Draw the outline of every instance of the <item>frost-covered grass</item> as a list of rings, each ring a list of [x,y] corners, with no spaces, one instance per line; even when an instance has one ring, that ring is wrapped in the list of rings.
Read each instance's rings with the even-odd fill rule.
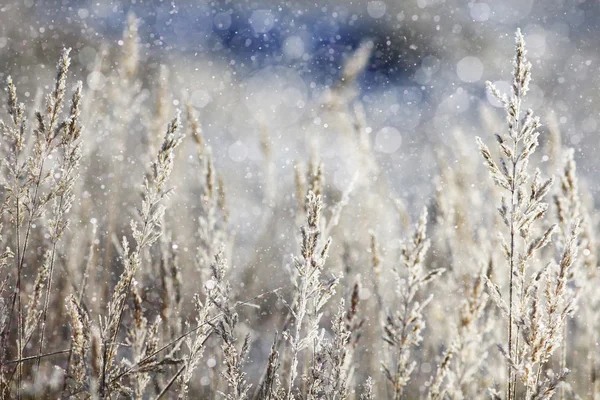
[[[427,199],[397,191],[379,154],[401,152],[399,132],[389,127],[373,136],[356,83],[369,61],[373,43],[366,41],[346,60],[338,81],[302,106],[311,111],[310,118],[289,111],[288,103],[260,92],[259,87],[271,80],[274,96],[296,78],[274,67],[229,96],[243,97],[262,125],[251,133],[259,145],[251,150],[239,141],[225,148],[203,118],[204,95],[185,92],[172,102],[170,68],[163,65],[151,84],[143,80],[137,21],[131,15],[118,50],[99,51],[85,86],[74,82],[69,69],[74,51],[65,48],[59,57],[55,82],[38,85],[45,92],[24,105],[19,87],[8,77],[2,126],[0,301],[0,389],[2,398],[94,398],[367,399],[600,398],[597,334],[599,322],[597,219],[589,192],[578,182],[574,151],[563,147],[558,129],[545,130],[533,112],[524,108],[532,72],[521,33],[517,32],[511,84],[506,95],[489,83],[489,92],[504,109],[505,121],[482,105],[481,140],[455,130],[449,143],[436,145],[435,194]],[[279,141],[278,125],[298,134],[295,140],[308,151],[293,153]],[[233,115],[224,108],[221,115],[204,115],[226,130]],[[242,170],[235,161],[252,157],[261,167]],[[370,14],[379,15],[382,2],[371,2]],[[459,67],[459,75],[473,73],[470,65]],[[415,209],[424,210],[413,224],[410,217]],[[546,159],[534,152],[541,143]],[[296,102],[294,89],[286,92]]]

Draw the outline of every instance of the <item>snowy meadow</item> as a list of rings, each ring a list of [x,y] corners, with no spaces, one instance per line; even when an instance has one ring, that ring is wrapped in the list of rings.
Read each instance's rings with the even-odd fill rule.
[[[600,3],[592,1],[521,0],[466,2],[451,0],[385,1],[117,1],[23,0],[0,4],[0,156],[0,399],[224,399],[235,400],[358,399],[600,399],[600,304],[598,183],[598,113]]]

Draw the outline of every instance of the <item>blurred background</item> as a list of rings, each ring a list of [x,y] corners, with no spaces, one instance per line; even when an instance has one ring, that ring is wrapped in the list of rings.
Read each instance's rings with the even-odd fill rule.
[[[61,46],[73,47],[76,75],[95,91],[109,84],[104,73],[95,70],[97,56],[108,46],[119,46],[129,13],[139,17],[140,55],[145,83],[157,82],[161,63],[169,67],[172,107],[181,106],[184,97],[189,98],[203,120],[207,136],[217,144],[216,163],[226,163],[235,171],[253,170],[260,159],[257,130],[266,129],[275,131],[273,146],[296,151],[301,126],[335,138],[335,127],[324,128],[321,120],[314,118],[315,99],[321,99],[324,91],[338,81],[344,60],[365,40],[371,50],[365,72],[358,78],[359,99],[365,106],[369,131],[381,161],[397,185],[413,188],[417,177],[432,166],[432,146],[452,141],[449,131],[459,127],[467,133],[492,134],[482,131],[478,122],[480,104],[490,102],[484,87],[485,80],[494,81],[500,89],[507,91],[514,31],[519,26],[524,32],[533,66],[533,82],[528,105],[538,111],[545,123],[557,123],[567,143],[577,148],[582,174],[591,174],[596,167],[597,136],[599,117],[596,105],[599,70],[600,1],[575,0],[442,1],[438,0],[392,1],[167,1],[47,1],[25,0],[3,2],[0,8],[0,79],[11,73],[32,97],[38,80],[45,82],[52,73],[56,57]],[[332,138],[322,156],[334,160],[339,154]],[[337,169],[333,184],[344,185],[344,178],[353,173]]]
[[[519,26],[526,36],[530,58],[534,65],[534,80],[530,97],[531,106],[541,112],[555,112],[562,130],[572,144],[594,153],[598,114],[594,106],[598,75],[600,5],[599,1],[517,0],[482,2],[420,0],[414,1],[361,1],[354,4],[343,1],[52,1],[23,0],[3,3],[0,9],[0,77],[31,75],[41,80],[52,71],[58,50],[63,46],[73,47],[77,73],[94,90],[106,84],[103,76],[92,73],[94,62],[103,45],[123,44],[121,37],[129,14],[134,13],[139,19],[139,33],[142,44],[141,59],[149,70],[145,78],[152,81],[157,64],[168,64],[174,81],[191,94],[194,106],[201,110],[233,106],[241,113],[219,136],[227,144],[246,145],[250,160],[230,157],[235,163],[251,163],[253,145],[245,140],[254,126],[261,124],[283,131],[309,112],[306,105],[338,80],[344,60],[365,40],[371,41],[372,51],[366,70],[359,80],[360,93],[374,136],[383,127],[394,127],[399,133],[398,148],[381,146],[392,164],[407,159],[413,142],[447,140],[444,132],[458,120],[467,129],[479,102],[487,100],[483,81],[492,79],[505,91],[511,67],[506,57],[512,52],[514,30]],[[239,87],[254,96],[237,99],[240,104],[218,105],[220,98]],[[277,93],[280,98],[261,98],[261,92]],[[269,106],[276,106],[276,112],[268,112]]]

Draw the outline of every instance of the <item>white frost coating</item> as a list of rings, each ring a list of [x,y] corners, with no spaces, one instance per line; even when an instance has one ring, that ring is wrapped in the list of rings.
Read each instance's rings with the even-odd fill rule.
[[[510,93],[511,89],[511,85],[506,81],[497,81],[493,82],[494,86],[502,93]],[[488,101],[492,106],[500,108],[504,106],[493,96],[489,90],[486,90],[486,96]]]
[[[266,33],[270,31],[273,27],[275,22],[275,18],[270,10],[257,10],[252,13],[249,22],[253,29],[257,33]]]
[[[480,80],[483,74],[484,67],[482,62],[477,57],[471,56],[467,56],[458,62],[457,67],[457,74],[460,79],[465,82],[476,82]]]
[[[390,127],[385,127],[377,132],[375,139],[375,150],[384,153],[389,154],[393,153],[399,149],[401,145],[402,141],[402,137],[400,133],[396,128]]]
[[[214,280],[210,279],[205,284],[206,289],[210,289],[208,290],[214,289],[215,285],[216,287],[216,282]]]
[[[386,4],[382,1],[377,0],[375,1],[370,1],[367,5],[367,11],[369,15],[373,18],[377,19],[383,17],[385,14],[387,9]]]
[[[238,140],[229,146],[228,151],[228,155],[231,160],[235,162],[241,162],[245,160],[248,156],[248,149],[246,145],[242,141]]]

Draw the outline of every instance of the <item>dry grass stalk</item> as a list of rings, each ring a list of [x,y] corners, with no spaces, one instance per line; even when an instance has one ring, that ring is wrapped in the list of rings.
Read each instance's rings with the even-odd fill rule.
[[[382,364],[386,378],[392,387],[393,399],[398,400],[403,398],[405,389],[416,364],[411,358],[411,350],[420,344],[423,338],[421,335],[425,325],[423,310],[431,300],[434,295],[431,295],[420,302],[417,296],[424,287],[443,273],[445,269],[435,269],[427,272],[423,270],[423,263],[430,243],[426,235],[427,210],[424,208],[411,240],[401,247],[401,263],[406,272],[406,276],[400,268],[394,268],[397,280],[396,293],[398,301],[396,311],[389,310],[384,326],[384,340],[391,348],[393,356],[387,364]]]
[[[8,319],[10,327],[15,307],[17,311],[17,357],[22,358],[25,347],[32,337],[40,318],[42,319],[40,349],[42,348],[50,287],[57,243],[67,226],[65,216],[69,210],[73,201],[72,192],[73,183],[77,176],[80,154],[78,141],[81,130],[78,119],[81,94],[81,84],[76,88],[69,116],[60,121],[65,100],[67,75],[70,64],[69,49],[64,49],[57,64],[57,73],[54,88],[46,97],[45,111],[35,113],[36,125],[31,138],[26,136],[27,129],[24,104],[18,103],[16,88],[11,78],[7,79],[8,105],[8,112],[11,117],[11,125],[1,124],[4,141],[3,145],[6,156],[4,162],[5,176],[2,180],[2,184],[7,194],[7,210],[14,228],[17,253],[15,260],[16,278]],[[38,271],[38,278],[48,279],[46,297],[41,315],[29,314],[29,321],[24,320],[22,300],[23,291],[21,279],[30,240],[37,222],[44,216],[51,203],[54,216],[49,227],[52,248],[49,262]],[[21,396],[23,368],[20,362],[17,366],[17,398]],[[39,280],[34,289],[32,303],[39,303],[43,282]],[[48,165],[53,153],[58,150],[63,156],[56,165]],[[2,346],[5,348],[10,332],[2,331]]]
[[[523,35],[517,30],[512,93],[510,99],[498,92],[493,85],[487,84],[490,91],[504,105],[507,115],[509,136],[507,141],[502,135],[496,135],[502,156],[499,165],[495,162],[488,148],[478,139],[479,147],[495,183],[507,192],[509,199],[508,205],[503,197],[499,212],[510,234],[510,242],[503,244],[506,259],[510,268],[508,306],[502,299],[499,288],[487,280],[492,297],[500,308],[508,315],[508,349],[500,348],[508,362],[507,399],[523,396],[527,399],[549,398],[569,372],[565,368],[559,374],[548,374],[546,378],[542,377],[542,373],[554,350],[560,346],[567,315],[572,314],[576,292],[567,289],[567,283],[571,278],[574,261],[577,255],[579,227],[579,203],[576,192],[576,181],[573,175],[574,165],[570,165],[562,181],[563,191],[566,195],[557,200],[561,230],[569,225],[570,233],[564,244],[564,251],[557,267],[548,266],[534,273],[533,278],[527,279],[526,271],[534,255],[550,243],[557,226],[553,225],[537,236],[533,236],[534,223],[542,219],[549,207],[543,200],[554,180],[541,181],[539,169],[531,179],[527,172],[528,160],[537,147],[539,120],[530,109],[522,115],[521,104],[528,90],[531,64],[526,60]],[[523,394],[517,389],[517,379],[524,384]],[[546,287],[544,294],[540,294],[540,286],[545,279]],[[514,290],[519,294],[515,305]],[[531,192],[526,193],[528,184]]]
[[[598,322],[596,216],[586,196],[585,183],[577,178],[574,152],[563,149],[555,128],[551,154],[565,160],[563,169],[555,159],[547,164],[560,175],[560,187],[553,194],[556,213],[549,219],[546,201],[554,186],[528,165],[536,160],[539,120],[522,107],[531,74],[522,37],[518,31],[512,91],[508,97],[489,87],[506,110],[508,132],[497,136],[499,157],[479,139],[480,152],[504,198],[492,213],[483,200],[497,193],[475,184],[480,171],[465,162],[472,151],[457,128],[452,150],[436,152],[440,171],[430,208],[433,222],[426,231],[427,213],[423,212],[413,235],[399,244],[394,233],[408,228],[409,208],[392,193],[374,150],[369,106],[357,97],[360,72],[368,65],[373,44],[365,43],[349,56],[338,81],[322,98],[307,105],[329,130],[343,132],[341,153],[328,159],[337,171],[330,184],[315,150],[307,167],[296,166],[296,190],[273,190],[269,182],[279,180],[279,141],[271,141],[271,127],[263,126],[257,140],[267,161],[262,167],[268,186],[243,189],[259,198],[262,205],[229,209],[228,195],[237,206],[242,192],[221,165],[220,139],[212,138],[212,112],[223,104],[215,96],[203,111],[202,125],[197,115],[194,95],[189,96],[185,115],[191,150],[186,168],[174,167],[174,152],[182,143],[176,118],[160,141],[171,105],[171,87],[182,79],[179,71],[167,80],[167,66],[155,69],[159,84],[147,83],[137,20],[131,14],[123,38],[122,52],[115,57],[118,67],[107,69],[112,58],[106,46],[86,72],[102,78],[82,96],[82,85],[68,88],[69,51],[65,50],[59,60],[56,79],[46,98],[38,95],[41,112],[26,112],[12,79],[7,78],[7,119],[0,124],[0,342],[0,398],[53,397],[83,399],[138,398],[215,398],[267,400],[380,398],[483,399],[489,386],[492,398],[548,399],[560,392],[561,398],[600,397],[595,339]],[[128,229],[121,210],[138,192],[128,169],[151,163],[141,188],[141,205],[131,224],[132,238],[122,236]],[[293,224],[301,222],[299,254],[290,268],[278,267],[292,241],[285,223]],[[271,215],[263,236],[246,233],[255,228],[244,217]],[[182,197],[171,198],[178,207],[167,207],[170,179],[187,183]],[[385,266],[400,244],[395,286],[387,281]],[[290,293],[264,289],[285,276],[291,271]],[[263,339],[273,323],[279,333],[271,344]],[[82,146],[82,125],[96,132]],[[128,146],[137,146],[141,136],[140,160],[133,156]],[[377,343],[384,333],[385,351],[363,344]],[[489,113],[484,120],[491,130],[499,124]],[[345,171],[354,174],[350,184],[340,186]],[[388,217],[396,203],[401,224]],[[498,353],[487,351],[496,342],[506,342]],[[325,199],[340,199],[324,214]],[[255,291],[261,293],[244,302],[237,297]],[[589,353],[590,363],[578,363],[581,353]],[[489,238],[501,230],[508,240]],[[507,337],[495,333],[505,322]],[[192,216],[181,199],[191,199]],[[235,231],[244,232],[234,247]],[[346,280],[331,272],[343,269]],[[332,249],[330,236],[342,244]],[[376,373],[382,360],[384,374]]]
[[[288,400],[294,399],[294,384],[298,371],[298,355],[310,346],[317,337],[319,321],[321,317],[321,310],[328,300],[333,294],[338,281],[336,277],[328,281],[323,281],[321,277],[331,243],[330,237],[323,245],[320,240],[321,232],[321,216],[323,204],[320,196],[309,190],[306,200],[306,227],[301,227],[301,257],[294,257],[293,261],[295,269],[294,281],[295,293],[295,298],[290,308],[294,321],[294,327],[292,332],[284,331],[283,335],[291,347],[291,362],[288,374],[286,396]],[[314,189],[319,188],[318,182],[322,179],[314,179],[310,187]],[[313,176],[318,177],[319,172]]]
[[[226,265],[222,247],[215,257],[211,267],[212,275],[206,282],[204,286],[206,294],[206,303],[202,302],[198,294],[194,295],[194,299],[197,315],[196,320],[197,326],[201,328],[196,331],[194,337],[189,337],[184,341],[188,349],[188,353],[184,358],[184,363],[180,381],[180,398],[186,398],[188,393],[189,383],[192,378],[194,370],[199,366],[204,351],[206,347],[206,343],[213,330],[209,324],[219,304],[225,304],[227,300],[227,285],[224,280],[224,276]]]
[[[173,363],[168,357],[160,362],[147,355],[153,353],[157,346],[156,340],[160,319],[149,327],[144,316],[139,295],[133,291],[134,305],[134,325],[127,336],[127,341],[133,346],[139,373],[132,389],[121,385],[117,382],[128,374],[122,374],[115,362],[119,341],[119,331],[124,315],[126,299],[131,292],[133,279],[141,264],[141,251],[152,244],[161,236],[161,224],[164,207],[160,203],[170,192],[165,186],[173,167],[174,151],[183,139],[177,136],[179,122],[177,117],[168,126],[164,141],[144,181],[142,193],[142,206],[139,212],[141,227],[132,219],[131,225],[136,246],[132,251],[127,240],[123,237],[122,250],[125,265],[124,270],[115,288],[108,306],[108,315],[101,322],[99,329],[94,326],[95,332],[91,345],[92,372],[90,376],[81,370],[81,364],[78,360],[85,359],[89,338],[79,334],[80,321],[88,321],[87,312],[80,307],[74,297],[71,298],[73,339],[75,356],[75,362],[72,366],[73,376],[78,377],[79,386],[70,387],[71,394],[81,392],[82,379],[89,377],[89,386],[96,388],[91,390],[93,397],[106,398],[113,392],[142,394],[148,382],[148,376],[143,373],[159,371],[163,365]],[[140,365],[140,359],[145,361]]]

